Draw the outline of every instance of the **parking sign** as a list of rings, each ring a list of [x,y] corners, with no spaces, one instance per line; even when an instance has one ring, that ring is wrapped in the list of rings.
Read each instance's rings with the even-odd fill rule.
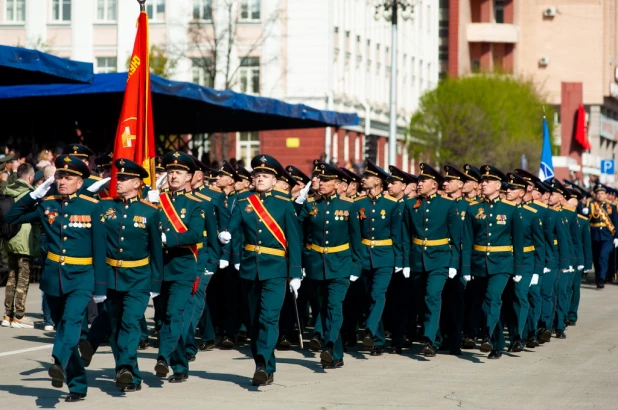
[[[600,170],[602,174],[604,174],[613,175],[615,171],[615,162],[612,158],[612,160],[601,160],[600,166]]]

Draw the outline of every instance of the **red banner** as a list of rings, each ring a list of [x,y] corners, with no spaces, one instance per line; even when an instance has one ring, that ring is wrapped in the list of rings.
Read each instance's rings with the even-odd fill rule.
[[[114,161],[119,158],[126,158],[143,165],[154,180],[154,158],[156,154],[154,142],[153,117],[152,113],[149,58],[148,17],[145,12],[140,12],[137,24],[137,32],[132,55],[130,59],[128,74],[122,109],[116,133],[113,155]],[[116,196],[116,168],[112,167],[110,190],[110,196]],[[148,185],[151,181],[145,181]]]
[[[576,119],[575,138],[578,143],[586,150],[591,150],[591,145],[587,137],[586,122],[585,117],[586,119],[586,114],[584,108],[582,104],[580,104],[576,115]]]

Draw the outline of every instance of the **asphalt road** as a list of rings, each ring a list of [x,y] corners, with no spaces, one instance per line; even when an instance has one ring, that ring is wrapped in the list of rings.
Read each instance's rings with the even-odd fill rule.
[[[249,349],[201,352],[191,366],[190,377],[186,383],[170,384],[154,376],[156,350],[152,348],[139,353],[140,367],[144,375],[144,387],[140,393],[123,394],[114,387],[113,359],[109,347],[105,345],[95,356],[87,371],[90,385],[86,401],[79,403],[64,403],[63,398],[68,390],[52,388],[47,372],[51,359],[51,345],[54,333],[41,330],[0,328],[0,409],[52,408],[59,407],[98,409],[126,408],[153,409],[207,408],[226,409],[391,409],[395,408],[470,409],[618,409],[618,348],[618,286],[608,285],[602,292],[589,285],[583,285],[580,318],[576,327],[568,327],[566,340],[554,340],[538,348],[515,354],[505,353],[501,360],[489,360],[477,350],[467,351],[460,357],[438,354],[436,358],[426,359],[419,355],[421,346],[416,344],[402,356],[385,355],[371,358],[366,352],[355,350],[346,355],[344,368],[325,371],[319,366],[319,355],[306,350],[277,351],[277,371],[274,385],[260,388],[251,387],[251,378],[254,368]],[[28,297],[29,312],[40,312],[40,290],[33,284]],[[31,317],[40,323],[40,314],[32,313]]]

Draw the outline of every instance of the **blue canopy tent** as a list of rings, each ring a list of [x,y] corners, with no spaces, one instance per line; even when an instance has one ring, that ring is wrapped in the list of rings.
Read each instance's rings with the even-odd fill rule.
[[[153,75],[151,79],[153,99],[154,126],[156,135],[293,129],[335,126],[357,125],[359,120],[357,115],[318,110],[304,105],[293,105],[274,99],[247,95],[229,91],[220,91],[190,83],[172,81]],[[127,73],[95,74],[93,84],[56,84],[29,86],[14,86],[0,87],[0,111],[6,120],[0,128],[0,137],[11,135],[25,135],[46,136],[50,141],[61,139],[69,143],[77,120],[81,130],[86,130],[97,139],[101,139],[106,143],[113,141],[122,105]]]
[[[94,78],[93,67],[92,63],[86,63],[66,59],[35,50],[9,46],[0,45],[0,86],[34,84],[67,83],[88,83],[92,82]]]

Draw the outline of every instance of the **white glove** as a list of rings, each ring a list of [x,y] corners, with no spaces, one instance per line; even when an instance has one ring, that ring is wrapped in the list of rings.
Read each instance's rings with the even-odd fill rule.
[[[54,182],[56,177],[52,176],[51,176],[43,183],[32,192],[30,194],[31,198],[35,200],[42,199],[46,194],[51,186]]]
[[[161,239],[163,244],[166,244],[166,237],[165,233],[161,233]]]
[[[466,282],[470,282],[472,280],[472,276],[470,275],[464,275],[463,277]]]
[[[205,269],[204,274],[205,276],[209,276],[214,274],[214,272],[211,272]]]
[[[618,248],[618,238],[616,239],[614,239],[613,242],[614,248]]]
[[[353,282],[354,282],[360,278],[354,275],[351,275],[350,277],[350,281]]]
[[[395,273],[396,273],[400,272],[404,269],[400,267],[395,267]]]
[[[220,260],[219,263],[219,267],[220,269],[224,269],[228,267],[229,265],[229,261],[224,260]]]
[[[240,267],[240,263],[236,264],[234,264],[234,266],[235,270],[239,271]]]
[[[303,279],[304,278],[306,277],[306,272],[305,268],[302,268]]]
[[[94,302],[98,304],[103,302],[108,298],[104,295],[94,295],[93,298]]]
[[[166,171],[156,182],[156,190],[158,191],[163,184],[167,176],[167,175]]]
[[[108,177],[94,183],[89,187],[87,189],[89,192],[96,193],[100,191],[103,187],[104,185],[108,183],[111,179],[112,178]]]
[[[582,270],[584,269],[584,265],[579,265],[577,266],[577,270],[583,271]]]
[[[148,201],[152,203],[159,203],[160,201],[160,194],[158,190],[150,190],[152,191],[148,191]]]
[[[543,272],[544,274],[552,272],[550,271],[552,270],[546,267],[543,269]]]
[[[583,209],[582,207],[582,214],[584,215],[588,215],[589,213],[589,209],[588,207],[584,207]]]
[[[159,296],[161,294],[157,292],[150,292],[150,299],[153,299]]]
[[[516,275],[513,277],[513,281],[516,283],[519,283],[521,281],[522,277],[521,275]]]
[[[219,241],[224,245],[230,242],[231,238],[232,238],[230,233],[228,231],[224,231],[220,233],[219,232],[218,237]]]
[[[533,274],[530,286],[537,285],[538,285],[539,277],[539,275],[537,274]]]
[[[295,200],[295,202],[299,204],[303,204],[305,201],[308,193],[311,187],[311,183],[308,183],[300,192],[298,196]]]
[[[572,266],[568,266],[570,267],[568,269],[564,269],[563,272],[563,273],[567,273],[572,272],[574,271]]]
[[[450,279],[454,279],[457,274],[457,269],[453,268],[449,268],[449,270],[448,275]]]
[[[301,279],[299,278],[294,278],[290,280],[289,287],[290,291],[294,292],[296,298],[298,298],[298,291],[301,286]]]
[[[404,268],[403,269],[403,275],[405,279],[408,279],[410,276],[410,268],[408,267]]]
[[[573,272],[576,270],[574,270],[573,266],[569,266],[569,268],[568,272]]]

